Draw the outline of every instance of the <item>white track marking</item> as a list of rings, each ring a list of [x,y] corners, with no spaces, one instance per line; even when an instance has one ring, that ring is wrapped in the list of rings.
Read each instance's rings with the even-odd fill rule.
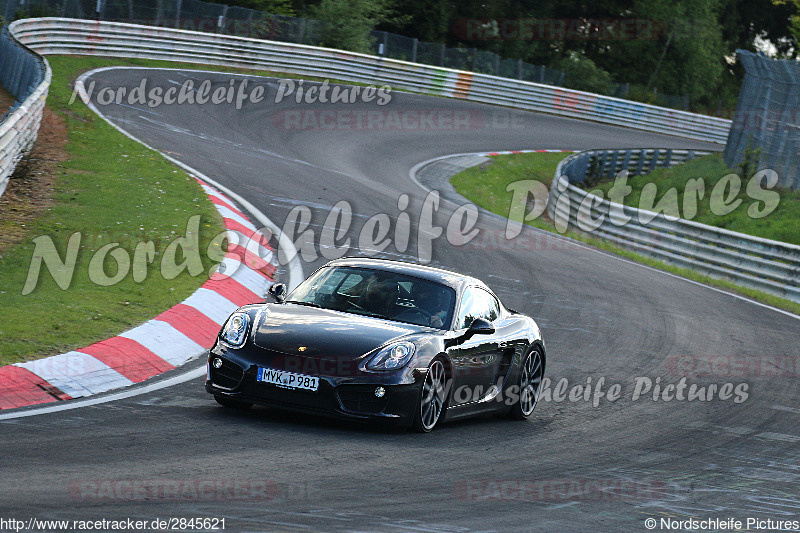
[[[131,134],[107,118],[90,100],[84,86],[84,80],[97,73],[110,70],[159,70],[175,72],[185,72],[186,69],[166,68],[130,67],[105,67],[86,72],[75,81],[75,86],[81,98],[87,106],[110,125],[127,137],[160,154],[168,160],[195,176],[208,183],[234,200],[265,227],[269,229],[278,239],[280,249],[289,251],[288,255],[294,258],[288,264],[289,276],[288,285],[290,290],[297,286],[304,278],[302,266],[297,252],[291,240],[264,214],[241,196],[218,182],[186,164],[154,148]],[[190,72],[203,72],[217,74],[222,73],[210,70],[195,71]],[[258,77],[252,75],[238,74],[230,74],[246,77]]]
[[[119,335],[137,342],[162,359],[168,362],[174,366],[178,366],[186,362],[194,356],[184,354],[195,354],[202,353],[205,348],[192,340],[182,332],[166,322],[153,319],[138,327],[134,328]]]
[[[92,356],[78,351],[72,351],[47,358],[21,363],[16,363],[15,366],[24,368],[74,398],[105,392],[111,389],[132,385],[133,382],[111,367]],[[81,380],[75,380],[76,376],[80,376]]]
[[[206,374],[206,367],[203,365],[173,377],[141,386],[133,386],[119,392],[107,395],[78,400],[48,404],[42,407],[29,409],[21,411],[0,412],[0,421],[15,419],[81,408],[134,397],[183,383]]]
[[[112,122],[100,112],[88,97],[83,81],[92,75],[105,70],[126,69],[130,67],[107,67],[86,72],[76,80],[75,87],[85,104],[111,126],[129,138],[160,154],[189,173],[201,179],[234,200],[273,234],[277,236],[279,243],[279,249],[285,250],[293,258],[288,264],[288,285],[291,290],[305,278],[299,256],[291,240],[265,215],[248,201],[228,188],[195,169],[143,142]],[[188,381],[205,374],[205,366],[184,372],[168,379],[141,386],[133,386],[123,391],[103,396],[48,405],[42,407],[4,413],[0,413],[0,420],[6,420],[27,417],[73,409],[115,401],[141,395]],[[228,317],[215,317],[212,313],[208,315],[220,324]],[[144,67],[140,69],[155,70],[168,70],[178,72],[182,69],[148,69]],[[198,309],[205,314],[206,310]],[[204,71],[218,74],[218,72]]]

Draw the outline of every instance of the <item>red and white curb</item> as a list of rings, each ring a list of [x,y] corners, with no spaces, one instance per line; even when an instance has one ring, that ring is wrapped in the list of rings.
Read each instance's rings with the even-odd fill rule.
[[[222,324],[232,312],[242,305],[262,301],[267,288],[273,281],[275,272],[274,255],[267,236],[263,235],[231,201],[217,190],[198,180],[223,218],[230,242],[224,259],[214,274],[190,297],[145,323],[114,337],[74,351],[38,360],[0,367],[0,410],[84,397],[135,384],[179,366],[199,356],[212,345]]]

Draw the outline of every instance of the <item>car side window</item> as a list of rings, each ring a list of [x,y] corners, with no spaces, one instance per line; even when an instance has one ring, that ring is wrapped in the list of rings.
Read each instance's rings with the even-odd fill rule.
[[[483,318],[491,322],[497,319],[500,314],[499,304],[494,296],[482,288],[476,287],[469,287],[464,292],[461,302],[458,318],[456,322],[457,329],[468,328],[475,318]]]
[[[365,277],[357,273],[349,273],[347,276],[338,287],[337,292],[341,294],[347,294],[350,289],[352,289],[362,282]]]
[[[499,303],[495,297],[483,289],[479,289],[482,294],[484,295],[487,300],[487,304],[488,314],[483,317],[493,323],[500,315],[500,310]]]

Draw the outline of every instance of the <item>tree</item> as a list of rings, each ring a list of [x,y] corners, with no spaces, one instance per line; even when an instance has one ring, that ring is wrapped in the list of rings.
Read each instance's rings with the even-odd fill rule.
[[[774,0],[774,4],[777,6],[788,6],[794,8],[790,15],[788,29],[794,38],[794,51],[795,55],[800,55],[798,52],[798,48],[800,48],[800,0]]]
[[[613,83],[610,74],[596,65],[592,60],[577,52],[570,52],[567,56],[555,64],[555,68],[563,70],[565,74],[564,79],[564,85],[571,88],[579,90],[607,95],[611,93]]]
[[[380,22],[390,20],[402,21],[404,17],[398,16],[388,0],[322,0],[319,4],[310,8],[309,16],[325,22],[322,44],[325,46],[365,53],[370,53],[372,44],[370,33]]]
[[[377,29],[389,32],[414,37],[421,41],[441,43],[445,41],[451,28],[450,23],[450,3],[446,0],[405,0],[402,5],[402,11],[406,16],[400,19],[393,17],[388,20],[382,20]]]
[[[291,0],[225,0],[220,2],[228,5],[242,7],[268,13],[274,15],[295,16],[295,12],[293,8]]]
[[[642,85],[651,90],[674,95],[688,95],[693,102],[714,100],[723,81],[725,49],[723,45],[721,28],[717,20],[716,3],[705,0],[686,0],[677,3],[669,0],[636,0],[630,9],[624,12],[621,16],[648,23],[647,31],[638,32],[633,38],[613,40],[600,47],[596,47],[596,56],[586,53],[598,66],[611,73],[616,81]]]
[[[759,38],[769,42],[775,46],[780,56],[789,57],[797,54],[797,48],[794,44],[791,31],[787,23],[794,11],[791,2],[776,2],[772,0],[722,0],[719,12],[719,21],[722,28],[724,46],[729,53],[737,49],[744,49],[756,52],[755,40]]]

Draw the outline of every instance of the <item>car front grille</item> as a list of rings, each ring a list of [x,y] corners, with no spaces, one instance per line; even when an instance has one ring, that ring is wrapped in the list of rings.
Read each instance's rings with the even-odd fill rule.
[[[374,393],[376,386],[341,386],[337,388],[337,394],[342,405],[346,410],[351,411],[374,413],[380,413],[386,408],[389,398],[389,391],[383,397],[377,398]]]
[[[221,357],[223,364],[219,369],[215,368],[211,364],[211,381],[216,385],[222,388],[232,389],[238,386],[242,379],[244,372],[240,366]]]

